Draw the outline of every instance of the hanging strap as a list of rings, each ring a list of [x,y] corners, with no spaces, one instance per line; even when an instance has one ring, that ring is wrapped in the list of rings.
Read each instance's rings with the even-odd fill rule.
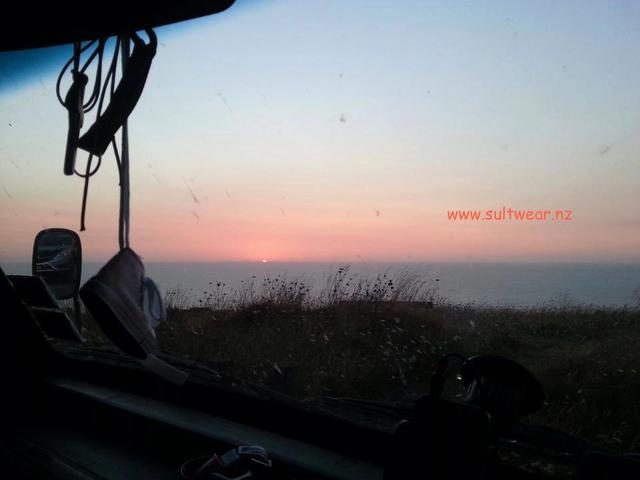
[[[78,114],[86,113],[97,106],[96,121],[86,133],[79,138],[74,137],[71,145],[67,144],[67,150],[71,149],[75,160],[75,151],[79,147],[89,152],[85,171],[81,172],[73,166],[67,167],[67,157],[72,158],[68,151],[65,156],[65,172],[74,173],[84,179],[80,226],[80,230],[84,232],[90,178],[97,172],[101,165],[104,152],[108,145],[112,147],[118,168],[120,192],[119,205],[118,236],[119,246],[121,250],[129,246],[130,216],[130,186],[129,171],[128,116],[134,108],[143,89],[152,60],[156,52],[157,38],[152,29],[145,30],[149,40],[148,45],[137,33],[116,37],[112,60],[103,80],[102,65],[107,39],[92,40],[83,46],[78,42],[73,45],[73,55],[64,66],[57,80],[56,91],[59,101],[63,106],[68,107],[61,94],[61,81],[70,66],[74,76],[81,75],[86,79],[85,71],[97,59],[93,91],[85,102],[83,93],[76,103]],[[119,55],[121,63],[121,79],[116,89],[117,65]],[[97,43],[97,45],[85,62],[81,57],[83,53]],[[107,94],[111,98],[103,114],[103,107]],[[116,137],[118,128],[121,135],[119,152]],[[135,44],[135,50],[131,51],[131,41]]]
[[[130,211],[129,207],[130,195],[129,162],[128,135],[128,121],[126,118],[122,124],[121,135],[121,149],[120,166],[119,170],[120,174],[120,193],[119,226],[118,231],[119,245],[121,250],[129,246],[129,227]],[[124,36],[121,42],[121,51],[122,73],[124,76],[130,56],[130,36]]]

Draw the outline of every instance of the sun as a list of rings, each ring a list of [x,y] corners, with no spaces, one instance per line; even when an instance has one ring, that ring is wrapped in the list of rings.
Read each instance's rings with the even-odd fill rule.
[[[261,262],[263,263],[267,263],[270,262],[266,259],[262,259]]]

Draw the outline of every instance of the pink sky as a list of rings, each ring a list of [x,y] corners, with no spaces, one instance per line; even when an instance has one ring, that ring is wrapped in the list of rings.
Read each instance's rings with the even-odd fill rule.
[[[306,9],[293,2],[270,2],[217,22],[203,20],[188,28],[160,30],[160,47],[141,100],[131,118],[132,246],[147,259],[161,261],[524,261],[640,261],[640,170],[638,166],[640,111],[640,57],[636,54],[640,36],[629,12],[576,8],[570,19],[544,8],[529,12],[516,5],[459,15],[444,4],[427,11],[414,2],[403,9],[360,9],[358,28],[345,21],[356,7],[350,2],[329,2]],[[61,175],[67,116],[54,97],[55,70],[18,90],[0,92],[0,261],[29,261],[33,237],[41,228],[59,226],[78,230],[82,180]],[[113,159],[107,155],[90,188],[87,229],[82,235],[86,259],[106,259],[117,250],[117,180]],[[499,208],[504,205],[520,209],[573,209],[574,221],[565,223],[448,222],[446,210]]]

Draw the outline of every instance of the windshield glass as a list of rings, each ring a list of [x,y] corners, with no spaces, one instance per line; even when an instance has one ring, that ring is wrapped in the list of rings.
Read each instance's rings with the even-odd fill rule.
[[[158,47],[144,90],[129,120],[131,199],[131,245],[165,296],[169,315],[156,329],[160,350],[322,407],[330,396],[390,401],[411,401],[428,391],[430,375],[439,357],[447,352],[505,355],[520,362],[541,379],[547,402],[533,420],[621,450],[640,448],[638,402],[640,391],[640,357],[635,340],[640,336],[640,134],[640,7],[632,2],[497,2],[487,5],[446,2],[239,1],[225,13],[157,29]],[[69,116],[56,97],[56,78],[73,49],[69,46],[0,54],[0,263],[6,273],[30,273],[33,239],[39,230],[58,226],[79,231],[83,179],[62,174]],[[82,242],[84,282],[118,251],[118,169],[110,151],[90,181]],[[85,312],[83,334],[93,343],[108,342]],[[87,155],[78,153],[77,168],[84,171]]]

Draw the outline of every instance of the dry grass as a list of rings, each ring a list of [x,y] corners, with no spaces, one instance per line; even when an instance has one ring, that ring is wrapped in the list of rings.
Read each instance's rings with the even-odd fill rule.
[[[640,338],[640,310],[636,308],[604,310],[591,306],[549,305],[528,309],[496,308],[480,305],[451,305],[438,296],[437,285],[408,272],[392,278],[384,274],[373,280],[354,279],[345,268],[332,275],[317,295],[311,297],[309,287],[298,281],[288,281],[284,278],[267,279],[258,286],[253,278],[245,284],[243,293],[226,291],[223,284],[214,284],[197,308],[187,308],[185,292],[173,292],[168,296],[169,320],[157,331],[161,348],[213,366],[222,371],[303,399],[327,395],[391,400],[412,398],[428,389],[429,375],[438,358],[446,352],[456,351],[469,355],[488,353],[508,356],[522,363],[534,372],[546,388],[547,404],[534,420],[622,450],[640,447],[640,436],[636,427],[640,422],[640,352],[634,339]]]

